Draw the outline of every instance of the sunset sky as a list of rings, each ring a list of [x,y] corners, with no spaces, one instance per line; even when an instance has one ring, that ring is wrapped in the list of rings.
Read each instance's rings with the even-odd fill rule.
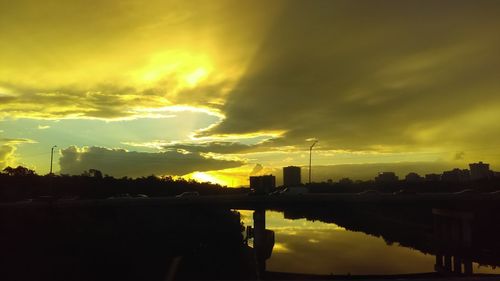
[[[500,169],[500,1],[405,1],[395,0],[233,1],[47,0],[0,0],[0,167],[23,165],[45,175],[49,170],[51,146],[56,145],[54,168],[55,173],[77,174],[94,167],[112,176],[177,175],[234,186],[245,185],[250,174],[272,173],[281,176],[280,167],[291,165],[308,166],[310,140],[319,139],[313,155],[315,181],[341,177],[368,178],[383,170],[395,170],[401,178],[407,171],[438,172],[453,167],[465,168],[467,163],[481,161],[491,163],[493,169]]]

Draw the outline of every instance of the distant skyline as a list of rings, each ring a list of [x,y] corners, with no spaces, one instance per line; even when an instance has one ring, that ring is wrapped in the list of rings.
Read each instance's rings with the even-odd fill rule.
[[[313,150],[313,182],[337,176],[364,179],[385,167],[401,175],[412,170],[421,173],[438,172],[480,161],[490,163],[492,170],[500,170],[500,52],[500,1],[441,1],[368,1],[219,1],[69,1],[57,0],[46,2],[27,0],[0,2],[0,167],[24,165],[42,174],[49,173],[50,147],[57,145],[54,166],[55,173],[79,174],[91,167],[114,176],[176,175],[233,186],[246,185],[250,175],[258,163],[262,173],[274,173],[289,165],[307,167],[311,138],[320,140]]]

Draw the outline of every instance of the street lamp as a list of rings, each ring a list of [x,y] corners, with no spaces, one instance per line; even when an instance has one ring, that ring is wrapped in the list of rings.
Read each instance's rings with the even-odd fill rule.
[[[50,171],[49,175],[52,175],[53,159],[53,156],[54,148],[58,147],[56,146],[58,145],[54,145],[51,149],[51,154],[50,167]]]
[[[311,184],[311,171],[312,155],[312,150],[315,145],[318,141],[316,139],[310,147],[310,151],[309,166],[309,184]]]

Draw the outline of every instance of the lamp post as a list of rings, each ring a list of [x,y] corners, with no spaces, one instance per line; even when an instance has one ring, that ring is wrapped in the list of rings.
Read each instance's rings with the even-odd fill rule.
[[[310,147],[310,151],[309,166],[309,184],[311,184],[311,169],[312,165],[311,167],[312,161],[312,150],[315,145],[318,141],[316,139]]]
[[[52,175],[53,161],[53,156],[54,148],[58,147],[56,146],[58,145],[54,145],[51,149],[51,154],[50,167],[50,171],[49,175]]]

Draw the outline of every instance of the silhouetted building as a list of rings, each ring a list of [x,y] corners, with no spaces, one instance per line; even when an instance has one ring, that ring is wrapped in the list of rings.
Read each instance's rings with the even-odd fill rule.
[[[425,177],[425,181],[434,182],[440,181],[441,179],[441,175],[439,174],[432,173],[430,174],[426,174]]]
[[[397,182],[399,179],[395,174],[394,172],[380,172],[375,178],[375,182],[380,183],[390,183]]]
[[[477,180],[491,178],[493,173],[492,172],[489,168],[489,164],[483,163],[484,162],[481,162],[477,163],[473,163],[469,164],[470,170],[470,179],[473,180]]]
[[[275,190],[276,186],[276,183],[275,176],[271,175],[266,175],[262,176],[252,176],[249,178],[250,184],[250,188],[256,192],[254,193],[261,194],[266,194]]]
[[[416,173],[412,172],[411,172],[405,176],[405,181],[409,183],[417,183],[425,181],[423,180],[425,179]]]
[[[470,180],[470,175],[469,170],[465,169],[463,170],[456,168],[454,170],[448,171],[443,172],[442,176],[441,177],[441,181],[448,182],[464,182]]]
[[[287,187],[290,186],[296,186],[301,185],[301,168],[296,166],[289,166],[283,168],[283,185]]]
[[[327,182],[330,186],[331,185],[333,184],[333,180],[332,179],[328,179]]]

